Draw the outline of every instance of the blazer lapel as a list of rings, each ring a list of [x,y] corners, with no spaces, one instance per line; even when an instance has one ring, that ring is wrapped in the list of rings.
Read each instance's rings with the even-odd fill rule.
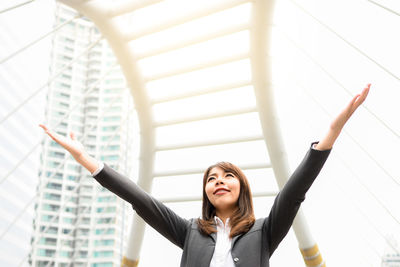
[[[231,249],[233,248],[235,244],[239,237],[240,237],[244,234],[240,234],[235,236],[234,236],[232,240]]]
[[[214,232],[210,234],[211,237],[214,241],[216,244],[217,238],[217,234],[218,233]]]

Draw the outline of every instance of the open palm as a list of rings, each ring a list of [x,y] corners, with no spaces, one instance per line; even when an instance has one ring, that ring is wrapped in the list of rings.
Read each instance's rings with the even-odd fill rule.
[[[364,88],[362,92],[354,97],[346,107],[332,123],[331,126],[333,128],[341,129],[352,115],[357,108],[364,102],[369,92],[370,88],[370,84],[368,84],[366,88]]]
[[[76,159],[80,157],[85,151],[83,146],[76,138],[75,134],[72,131],[69,135],[69,138],[61,135],[49,129],[46,125],[40,124],[39,126],[44,129],[45,133],[47,134],[55,141],[63,147]]]

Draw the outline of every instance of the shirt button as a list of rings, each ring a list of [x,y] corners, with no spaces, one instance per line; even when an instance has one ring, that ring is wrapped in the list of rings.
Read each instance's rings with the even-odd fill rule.
[[[239,257],[238,259],[237,257],[233,259],[235,261],[233,262],[238,262],[239,261]]]

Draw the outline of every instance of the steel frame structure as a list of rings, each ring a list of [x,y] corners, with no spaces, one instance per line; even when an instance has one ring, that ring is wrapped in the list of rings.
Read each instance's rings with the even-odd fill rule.
[[[268,59],[271,35],[271,27],[275,1],[269,0],[233,0],[216,4],[211,7],[178,17],[166,23],[148,28],[139,32],[124,32],[118,27],[115,18],[129,13],[141,8],[161,2],[160,0],[128,1],[121,3],[104,0],[59,0],[64,4],[74,9],[94,22],[102,34],[108,41],[116,56],[121,66],[132,94],[139,121],[141,137],[140,146],[139,178],[137,184],[146,191],[150,191],[154,176],[176,175],[200,172],[200,170],[178,170],[171,172],[155,173],[154,169],[155,155],[156,151],[239,142],[251,140],[264,140],[266,145],[271,162],[264,165],[250,166],[240,166],[245,169],[272,167],[278,185],[281,189],[289,177],[289,170],[287,157],[282,139],[274,105],[273,88],[271,81],[271,65]],[[238,110],[228,113],[214,115],[219,117],[250,112],[258,112],[262,130],[262,136],[250,136],[242,138],[222,139],[211,142],[201,142],[181,145],[162,147],[156,147],[155,127],[176,124],[184,121],[168,121],[158,125],[154,119],[152,107],[153,103],[146,92],[146,82],[228,62],[244,58],[250,58],[252,79],[248,84],[253,86],[256,99],[257,107],[253,109]],[[142,75],[137,63],[140,59],[207,40],[244,29],[250,29],[250,52],[198,65],[191,66],[146,78]],[[145,54],[136,54],[129,45],[129,41],[199,18],[240,5],[251,1],[252,7],[251,25],[240,25],[229,28],[216,33],[211,33],[186,42],[167,47]],[[305,216],[300,209],[293,226],[306,266],[325,266],[324,262],[307,224]],[[138,266],[140,250],[144,234],[144,222],[134,215],[129,244],[121,266]],[[194,200],[199,198],[179,198],[163,199],[164,202],[174,202]],[[184,122],[211,119],[206,116],[196,116]],[[259,195],[268,196],[276,194],[276,192],[266,192]],[[209,88],[205,91],[212,92],[220,90],[220,88]],[[232,84],[232,89],[240,85]]]

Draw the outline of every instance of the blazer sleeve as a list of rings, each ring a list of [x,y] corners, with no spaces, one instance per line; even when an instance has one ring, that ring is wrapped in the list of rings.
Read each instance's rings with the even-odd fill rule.
[[[318,175],[330,153],[331,150],[326,150],[322,151],[313,149],[311,145],[311,147],[300,164],[296,169],[275,199],[269,215],[264,222],[263,229],[269,251],[269,256],[271,256],[279,244],[286,235],[290,228],[301,204],[305,199],[305,195]],[[311,144],[313,145],[318,142]]]
[[[146,192],[128,178],[120,174],[105,164],[103,169],[96,175],[94,177],[100,184],[131,204],[133,208],[142,219],[170,241],[178,246],[178,247],[183,248],[187,230],[191,222],[179,216],[169,208]]]

